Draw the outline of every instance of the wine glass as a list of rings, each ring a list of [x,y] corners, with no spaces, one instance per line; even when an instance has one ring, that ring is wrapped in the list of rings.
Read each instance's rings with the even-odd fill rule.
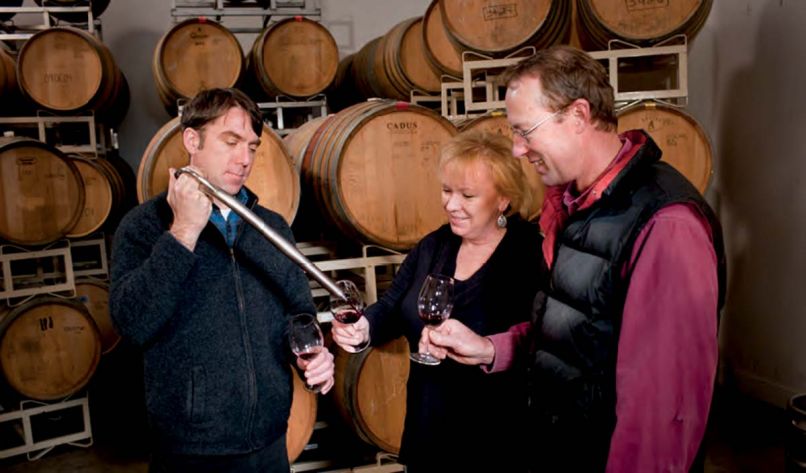
[[[420,319],[428,326],[436,326],[440,324],[449,317],[453,306],[453,292],[454,282],[453,278],[447,276],[435,274],[429,274],[426,278],[420,290],[417,303],[418,310]],[[442,361],[427,352],[425,353],[410,353],[411,360],[426,365],[438,365]]]
[[[363,314],[364,302],[362,295],[356,285],[351,280],[338,280],[335,283],[344,294],[347,299],[342,299],[334,295],[330,295],[330,309],[333,316],[338,322],[345,324],[352,324],[358,321]],[[358,353],[368,347],[369,343],[369,338],[365,341],[349,350],[345,349],[347,352]]]
[[[307,313],[295,314],[290,320],[288,333],[290,348],[293,353],[304,360],[309,360],[315,357],[321,350],[324,345],[324,338],[315,316]],[[307,390],[316,393],[320,392],[325,383],[321,383],[314,386],[309,386],[306,380],[305,386]]]

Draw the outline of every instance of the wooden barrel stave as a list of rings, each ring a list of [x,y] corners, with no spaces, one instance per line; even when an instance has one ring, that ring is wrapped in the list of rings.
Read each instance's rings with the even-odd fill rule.
[[[611,0],[577,0],[578,25],[580,29],[580,37],[587,49],[605,49],[609,40],[618,39],[639,45],[647,46],[664,40],[678,34],[684,34],[691,40],[703,25],[711,9],[712,0],[683,0],[669,3],[657,2],[651,5]]]
[[[457,45],[451,41],[445,28],[440,7],[439,6],[440,0],[432,0],[423,17],[423,40],[426,56],[429,61],[441,74],[445,74],[457,78],[461,78],[463,74],[462,69],[462,49],[458,49]]]
[[[313,432],[317,414],[317,395],[306,390],[303,382],[300,378],[296,371],[292,367],[293,389],[293,395],[286,437],[287,447],[289,462],[293,463],[297,459],[304,449],[308,442]]]
[[[22,94],[38,106],[51,111],[65,113],[88,110],[94,111],[101,121],[112,121],[122,119],[121,106],[116,105],[118,100],[126,96],[123,76],[116,64],[109,49],[94,36],[75,27],[55,27],[39,32],[26,41],[17,58],[17,78]]]
[[[80,279],[75,282],[76,296],[79,301],[84,304],[97,327],[99,333],[101,345],[101,353],[105,355],[112,351],[119,343],[121,339],[114,327],[109,310],[109,285],[105,282],[92,279]]]
[[[439,184],[436,171],[439,153],[442,147],[456,132],[455,127],[433,111],[418,106],[391,101],[378,100],[358,104],[341,111],[319,129],[307,147],[302,168],[305,181],[313,184],[312,192],[319,208],[338,229],[342,236],[395,249],[407,249],[446,220],[439,196]]]
[[[0,366],[7,382],[15,391],[28,398],[46,401],[62,399],[79,391],[89,382],[97,367],[100,358],[101,344],[96,326],[85,307],[77,301],[50,297],[39,297],[11,309],[0,324]]]
[[[524,46],[544,47],[559,42],[569,18],[570,10],[567,0],[518,0],[498,5],[492,5],[486,0],[440,0],[439,5],[444,25],[450,39],[460,47],[487,55],[500,56]]]
[[[427,58],[425,45],[423,41],[423,17],[418,17],[402,28],[402,33],[397,44],[397,52],[390,58],[393,67],[398,73],[410,86],[409,91],[416,90],[432,93],[439,93],[441,89],[441,82],[438,70],[431,65]]]
[[[323,92],[332,82],[336,74],[339,62],[338,49],[335,40],[327,29],[317,22],[301,17],[282,20],[265,29],[252,45],[249,61],[250,72],[262,91],[272,97],[284,95],[294,97],[309,97]]]
[[[44,245],[64,237],[81,217],[81,211],[84,207],[85,193],[81,174],[74,164],[56,148],[36,140],[20,137],[0,137],[0,232],[0,237],[12,242],[27,245]]]
[[[333,400],[341,418],[363,441],[389,452],[399,453],[406,408],[406,387],[409,371],[408,344],[405,338],[400,338],[381,346],[371,348],[359,354],[349,354],[340,349],[336,354],[336,370]]]
[[[618,117],[618,130],[621,132],[632,129],[643,129],[647,131],[663,152],[662,159],[672,165],[686,177],[701,193],[705,193],[712,177],[712,148],[709,137],[702,126],[691,116],[681,109],[654,102],[643,102],[633,107],[620,111]]]
[[[217,87],[234,87],[239,81],[245,68],[243,53],[238,39],[225,27],[214,21],[204,18],[192,18],[181,22],[172,27],[160,40],[156,46],[152,60],[152,72],[160,99],[168,111],[175,112],[178,100],[192,97],[202,90]]]
[[[106,169],[94,159],[83,157],[79,155],[72,154],[67,156],[76,167],[81,175],[85,193],[84,205],[77,222],[65,236],[72,238],[78,238],[89,235],[102,227],[113,210],[115,192],[113,188],[113,183]]]

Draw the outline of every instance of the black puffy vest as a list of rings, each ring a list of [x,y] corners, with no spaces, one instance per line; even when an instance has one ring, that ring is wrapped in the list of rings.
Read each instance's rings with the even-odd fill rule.
[[[646,136],[647,142],[613,181],[596,203],[571,215],[557,239],[551,282],[546,295],[535,301],[535,324],[537,337],[530,367],[530,412],[536,436],[533,471],[594,472],[604,471],[615,420],[615,366],[621,319],[630,275],[622,276],[621,272],[630,257],[635,240],[646,223],[660,208],[677,203],[690,203],[699,207],[710,223],[719,266],[719,307],[724,299],[725,271],[721,229],[711,209],[698,192],[682,175],[669,165],[659,161],[661,153],[650,137]]]

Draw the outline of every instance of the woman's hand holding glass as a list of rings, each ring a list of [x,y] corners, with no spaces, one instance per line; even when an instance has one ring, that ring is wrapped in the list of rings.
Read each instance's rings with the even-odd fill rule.
[[[304,371],[304,379],[306,387],[309,391],[325,394],[330,390],[334,383],[334,367],[333,356],[324,345],[324,338],[315,316],[311,314],[304,313],[294,315],[289,322],[289,342],[292,352],[297,356],[296,365]]]
[[[345,295],[347,299],[341,299],[335,296],[330,297],[330,308],[333,315],[332,329],[333,340],[344,350],[351,353],[361,352],[369,346],[369,322],[363,314],[364,302],[362,295],[354,283],[348,280],[340,280],[335,282]]]

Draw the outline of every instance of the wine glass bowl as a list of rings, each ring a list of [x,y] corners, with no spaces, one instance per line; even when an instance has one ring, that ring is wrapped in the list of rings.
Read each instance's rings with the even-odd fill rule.
[[[435,274],[429,274],[426,278],[420,290],[417,303],[419,317],[427,327],[433,327],[440,324],[449,317],[453,307],[453,294],[454,282],[453,278],[447,276]],[[441,361],[426,351],[425,353],[410,353],[411,360],[426,365],[438,365]]]
[[[338,280],[335,283],[346,297],[343,299],[333,295],[330,296],[330,309],[334,319],[343,324],[352,324],[356,322],[363,316],[364,304],[364,298],[356,285],[351,280]],[[361,344],[345,350],[355,353],[362,351],[369,345],[369,341],[367,340]]]
[[[349,280],[339,280],[334,283],[345,294],[345,300],[333,295],[330,296],[330,309],[335,319],[344,324],[351,324],[356,322],[363,315],[364,303],[362,295],[355,284]]]
[[[315,316],[307,313],[301,313],[290,317],[288,330],[289,344],[292,352],[301,359],[308,361],[315,357],[324,347],[324,337]],[[307,390],[317,393],[321,390],[325,383],[312,386],[306,382],[305,386]]]

